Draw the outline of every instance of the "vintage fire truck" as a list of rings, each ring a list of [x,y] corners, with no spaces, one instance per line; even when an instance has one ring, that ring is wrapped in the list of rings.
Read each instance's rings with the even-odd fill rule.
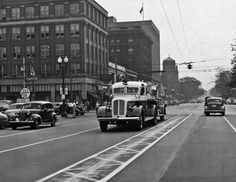
[[[99,107],[97,113],[97,118],[99,122],[101,131],[105,132],[109,124],[111,124],[119,126],[123,126],[131,124],[135,126],[137,130],[142,130],[145,122],[150,121],[153,125],[157,125],[157,117],[160,117],[160,120],[164,120],[164,115],[165,117],[166,111],[165,105],[162,100],[162,99],[158,97],[154,94],[152,92],[151,86],[146,83],[142,81],[125,81],[121,82],[118,82],[112,85],[111,104]]]

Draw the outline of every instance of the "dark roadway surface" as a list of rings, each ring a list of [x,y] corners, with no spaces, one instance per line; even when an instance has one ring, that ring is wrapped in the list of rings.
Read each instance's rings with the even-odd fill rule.
[[[180,113],[193,115],[191,116],[161,140],[150,148],[108,181],[127,182],[141,182],[145,181],[150,182],[155,182],[159,181],[164,182],[186,182],[184,181],[193,182],[197,181],[204,182],[236,182],[236,133],[226,120],[228,120],[236,128],[236,106],[227,106],[226,118],[214,115],[207,117],[203,115],[203,105],[188,104],[186,105],[174,106],[168,107],[168,118]],[[95,116],[94,112],[88,113],[84,116],[73,119],[61,120],[55,128],[45,127],[38,130],[25,129],[21,129],[14,131],[10,129],[0,130],[0,182],[12,182],[16,181],[29,182],[38,180],[81,160],[140,133],[131,129],[109,128],[109,131],[105,133],[100,132]],[[148,125],[145,130],[152,128]]]

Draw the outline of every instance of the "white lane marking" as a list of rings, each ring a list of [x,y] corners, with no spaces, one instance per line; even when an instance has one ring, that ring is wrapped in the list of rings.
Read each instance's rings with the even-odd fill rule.
[[[4,150],[0,151],[0,154],[16,150],[29,147],[41,144],[46,143],[53,141],[62,139],[74,136],[85,133],[96,130],[99,128],[97,127],[98,128],[94,128],[92,129],[86,130],[79,132],[74,133],[69,135],[65,135],[60,137],[50,139],[39,142],[34,143],[30,144],[17,147]]]
[[[148,146],[143,149],[143,150],[133,157],[126,162],[121,166],[119,167],[111,173],[101,180],[99,181],[101,182],[105,182],[112,178],[113,177],[127,166],[133,161],[140,156],[150,148],[162,139],[167,135],[181,124],[190,117],[192,116],[192,114],[188,116],[176,125],[171,129],[169,130],[164,134],[160,137],[154,142]]]
[[[32,133],[43,131],[48,130],[53,128],[51,127],[49,128],[48,128],[36,130],[24,132],[11,134],[7,135],[0,136],[0,140],[2,138],[5,138],[15,136],[27,134]],[[82,123],[72,123],[70,124],[69,124],[58,126],[55,127],[60,128],[69,126],[78,125]]]
[[[234,131],[236,134],[236,129],[226,117],[225,116],[223,117],[225,120]]]
[[[68,170],[69,170],[78,165],[89,160],[94,159],[92,158],[97,159],[98,156],[105,152],[115,148],[116,147],[137,137],[142,136],[142,134],[147,133],[147,132],[157,128],[159,129],[158,131],[163,129],[174,123],[175,123],[180,119],[183,117],[179,115],[176,117],[174,116],[173,118],[177,118],[173,120],[175,121],[169,121],[168,124],[167,124],[160,128],[158,128],[159,125],[155,127],[153,127],[140,133],[121,142],[108,148],[97,153],[89,157],[84,159],[65,168],[58,171],[39,180],[36,182],[42,182],[48,180],[50,181],[50,177],[51,178],[55,177],[54,180],[59,181],[63,181],[63,179],[60,179],[55,176],[60,175],[60,173],[66,172],[68,176],[69,172]],[[101,182],[109,180],[134,160],[141,155],[147,150],[151,147],[156,143],[158,142],[164,137],[168,134],[174,129],[191,116],[192,115],[188,115],[187,117],[174,126],[174,127],[164,134],[149,146],[148,145],[143,149],[141,149],[141,152],[136,150],[134,150],[130,151],[130,152],[134,151],[135,155],[131,158],[125,162],[122,163],[122,165],[120,165],[109,174],[99,181],[101,181]],[[81,177],[84,179],[88,179],[88,176],[86,176],[86,177],[80,174],[73,174],[71,179],[71,181],[74,176]],[[129,150],[131,149],[123,148],[123,150]],[[111,163],[112,161],[116,162],[114,160],[110,159]],[[90,180],[93,179],[93,181],[96,179],[90,178]],[[101,164],[100,162],[100,164],[98,163],[99,167]],[[93,172],[92,170],[87,173],[92,172]],[[92,168],[95,166],[91,166]],[[87,165],[86,169],[88,167]],[[94,171],[94,172],[96,173],[96,171]],[[84,173],[83,171],[82,174]]]

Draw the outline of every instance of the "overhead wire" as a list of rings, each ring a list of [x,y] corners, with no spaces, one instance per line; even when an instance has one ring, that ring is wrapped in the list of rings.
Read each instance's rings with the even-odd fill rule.
[[[176,0],[177,2],[177,4],[179,12],[181,23],[183,31],[186,44],[189,57],[189,58],[191,62],[191,55],[189,47],[189,45],[186,33],[184,24],[182,15],[179,2],[180,1]]]
[[[160,0],[164,13],[166,18],[171,31],[173,37],[176,44],[181,57],[183,58],[183,55],[181,51],[180,47],[178,43],[175,35],[173,29],[171,25],[166,11],[163,3],[162,0]]]

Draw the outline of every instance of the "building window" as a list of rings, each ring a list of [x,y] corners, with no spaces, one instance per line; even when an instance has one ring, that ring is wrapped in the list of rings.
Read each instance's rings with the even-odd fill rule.
[[[19,55],[21,55],[21,51],[20,46],[13,46],[12,55],[13,59],[18,59],[22,56]]]
[[[63,56],[64,56],[64,44],[56,44],[56,57]]]
[[[120,39],[118,39],[117,38],[116,43],[120,43]]]
[[[78,63],[72,63],[71,66],[71,74],[74,75],[78,75],[80,72],[80,64]]]
[[[49,17],[49,6],[41,6],[40,9],[40,16],[43,17]]]
[[[128,50],[128,54],[131,55],[135,52],[134,51],[133,48],[129,48]]]
[[[132,37],[131,39],[130,37],[128,40],[129,43],[132,43],[133,41]]]
[[[118,49],[120,48],[116,49],[116,54],[120,54],[120,49]]]
[[[6,60],[7,56],[6,51],[6,47],[0,47],[0,60]]]
[[[41,38],[44,39],[49,38],[49,26],[41,26]]]
[[[26,7],[26,18],[34,18],[34,7]]]
[[[6,20],[6,9],[0,9],[0,20]]]
[[[70,5],[70,14],[76,16],[80,15],[79,14],[79,3],[73,3],[71,4]]]
[[[5,72],[3,71],[7,69],[4,69],[4,65],[0,65],[0,78],[4,78],[4,74],[5,74],[7,73],[3,73]]]
[[[72,43],[71,46],[71,56],[75,57],[80,56],[80,44],[78,43]]]
[[[26,27],[26,35],[27,39],[34,39],[35,35],[35,29],[32,25],[31,27]]]
[[[20,28],[18,27],[14,27],[16,28],[12,28],[12,39],[15,40],[20,40]]]
[[[6,39],[6,28],[0,28],[0,41],[5,41]]]
[[[41,75],[42,77],[46,77],[46,76],[50,75],[50,64],[41,64]]]
[[[30,46],[26,46],[26,55],[28,59],[34,58],[35,56],[35,46],[33,45],[28,45]]]
[[[56,31],[55,29],[56,33],[55,31],[56,35],[56,38],[63,38],[64,36],[64,25],[56,25]]]
[[[20,8],[12,8],[12,19],[20,19]]]
[[[20,76],[20,67],[18,65],[14,64],[13,66],[12,64],[12,77],[16,78],[16,77]]]
[[[80,34],[79,29],[79,24],[71,24],[71,30],[70,31],[71,37],[79,37]]]
[[[64,16],[64,5],[60,4],[59,5],[55,5],[55,16]]]
[[[41,58],[48,58],[49,56],[49,52],[50,46],[48,45],[42,45],[40,46]]]

